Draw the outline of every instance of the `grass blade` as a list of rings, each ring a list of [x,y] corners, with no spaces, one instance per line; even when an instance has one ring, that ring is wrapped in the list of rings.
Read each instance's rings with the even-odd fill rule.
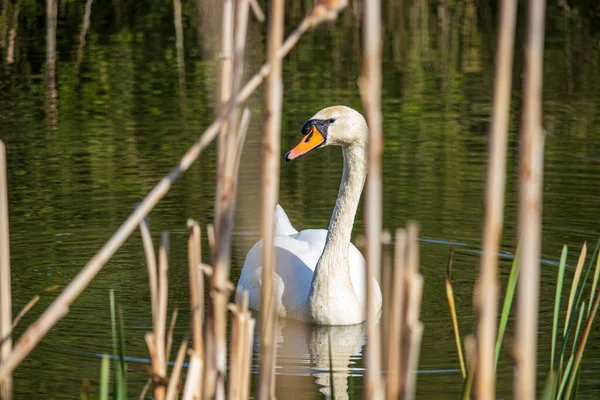
[[[569,307],[570,312],[567,312],[567,322],[565,328],[565,334],[562,341],[560,355],[559,353],[560,361],[558,366],[559,370],[559,377],[560,375],[560,370],[562,367],[562,362],[566,346],[568,335],[575,317],[575,311],[579,306],[584,288],[590,271],[593,264],[593,261],[598,253],[598,251],[600,244],[600,239],[596,245],[594,252],[586,270],[582,281],[577,283],[575,299],[573,305]],[[577,268],[580,269],[579,262]],[[579,281],[579,278],[576,279]],[[573,291],[573,284],[572,289]],[[581,262],[581,256],[580,259]],[[577,276],[577,270],[576,273]]]
[[[466,370],[463,353],[461,342],[454,297],[451,278],[451,270],[453,259],[453,249],[450,245],[448,260],[446,277],[445,281],[446,291],[452,322],[459,362],[463,379],[466,379]]]
[[[504,299],[502,311],[498,329],[495,351],[495,369],[497,366],[501,348],[508,321],[514,298],[519,272],[519,266],[518,261],[519,253],[519,249],[517,248],[512,264],[508,282]]]
[[[114,290],[111,289],[109,293],[110,303],[111,325],[111,332],[113,352],[112,356],[113,362],[113,370],[118,372],[118,361],[117,363],[118,355],[118,341],[117,337],[116,316],[115,307]],[[117,372],[115,377],[112,381],[112,390],[115,395],[119,393],[117,383],[119,374]]]
[[[558,272],[557,284],[556,289],[554,308],[551,351],[550,370],[554,371],[555,356],[555,352],[557,335],[558,325],[558,321],[560,310],[560,306],[563,283],[564,279],[564,275],[566,267],[566,261],[568,250],[567,246],[563,245]]]
[[[109,355],[105,354],[102,357],[101,369],[100,380],[100,391],[99,400],[108,400],[109,389],[110,373],[110,360]]]
[[[117,398],[121,400],[127,400],[127,377],[126,375],[127,371],[125,351],[125,342],[124,325],[122,313],[122,309],[119,305],[117,308],[118,312],[117,316],[118,330],[117,332],[118,336],[118,360],[119,366],[118,373],[119,373],[117,381],[118,381],[118,394]]]
[[[595,297],[594,303],[589,317],[588,317],[584,331],[576,353],[574,365],[574,370],[577,371],[580,367],[584,349],[591,330],[592,325],[596,315],[600,301],[600,293],[597,293]],[[570,376],[566,397],[569,398],[574,386],[575,379],[578,374],[575,373]]]
[[[590,298],[590,303],[592,302],[594,297],[594,293],[596,292],[597,285],[600,272],[600,255],[599,257],[597,253],[596,255],[596,265],[593,280],[592,286],[590,291],[590,295],[589,300]],[[588,318],[590,313],[592,307],[588,308]]]

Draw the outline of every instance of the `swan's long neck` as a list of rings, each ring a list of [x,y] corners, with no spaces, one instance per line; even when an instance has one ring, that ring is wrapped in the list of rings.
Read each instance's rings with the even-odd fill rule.
[[[355,218],[366,176],[366,164],[364,147],[356,145],[351,147],[344,148],[343,153],[344,163],[342,179],[340,186],[336,203],[329,225],[327,239],[323,254],[333,253],[346,255],[345,256],[347,262],[348,250]],[[343,266],[347,271],[347,265]]]
[[[315,269],[309,299],[310,312],[316,323],[338,324],[330,319],[341,318],[352,318],[347,307],[358,304],[358,300],[354,292],[350,278],[349,263],[349,250],[351,235],[355,218],[366,176],[366,146],[362,144],[358,144],[343,148],[344,165],[342,178],[335,207],[331,218],[325,247]],[[340,308],[346,307],[344,312],[340,312]],[[341,324],[345,321],[336,321]],[[362,313],[362,309],[356,311]]]

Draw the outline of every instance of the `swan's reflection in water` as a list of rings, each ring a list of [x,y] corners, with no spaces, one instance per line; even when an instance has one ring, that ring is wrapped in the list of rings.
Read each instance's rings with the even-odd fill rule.
[[[276,340],[278,344],[277,355],[277,365],[278,383],[282,376],[305,376],[310,375],[314,377],[319,390],[326,398],[349,399],[348,384],[349,376],[356,375],[359,370],[362,375],[362,369],[356,364],[361,362],[362,353],[366,338],[365,323],[361,324],[345,326],[319,326],[292,320],[279,319],[276,334]],[[299,398],[300,393],[294,396],[290,393],[288,398]],[[306,389],[314,393],[314,386]],[[258,351],[257,342],[255,342],[255,351]]]

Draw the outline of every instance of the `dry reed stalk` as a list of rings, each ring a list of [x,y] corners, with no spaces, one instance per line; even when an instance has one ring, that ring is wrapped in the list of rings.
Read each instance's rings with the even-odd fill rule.
[[[539,262],[540,250],[543,164],[543,134],[541,110],[542,100],[542,90],[545,0],[528,0],[527,31],[525,41],[525,57],[521,135],[519,214],[519,236],[522,244],[519,265],[520,275],[518,285],[518,311],[516,323],[516,367],[514,391],[514,398],[520,400],[536,398],[536,361],[540,268]]]
[[[255,329],[256,320],[253,318],[251,318],[251,313],[247,311],[248,319],[246,345],[244,353],[243,368],[243,373],[241,383],[242,390],[241,393],[241,398],[244,400],[250,398],[250,381],[252,361],[253,349],[254,327]]]
[[[192,333],[193,352],[198,358],[203,358],[204,354],[202,328],[202,323],[203,311],[200,304],[204,297],[203,276],[199,274],[197,268],[201,261],[201,232],[199,224],[190,218],[187,222],[187,226],[190,233],[188,240],[188,258],[190,293],[190,298]]]
[[[266,83],[264,108],[265,114],[262,148],[261,195],[261,234],[263,241],[262,254],[261,319],[260,370],[257,399],[265,400],[275,396],[271,393],[274,386],[274,373],[276,353],[275,332],[276,321],[273,298],[273,275],[275,271],[274,248],[274,238],[275,208],[278,200],[280,161],[280,144],[283,86],[282,79],[282,63],[277,51],[282,46],[284,27],[284,0],[271,0],[268,40],[268,62],[271,67],[271,72]]]
[[[46,115],[47,123],[52,127],[55,125],[57,117],[57,101],[56,78],[56,38],[57,16],[57,0],[46,0],[46,24],[47,29],[46,46]]]
[[[251,8],[256,19],[260,22],[264,22],[265,20],[265,15],[257,0],[249,0]]]
[[[41,297],[38,295],[36,295],[25,305],[17,315],[13,321],[11,325],[11,331],[12,329],[13,331],[20,321],[33,307],[40,299]]]
[[[185,383],[184,390],[182,398],[184,400],[195,400],[202,399],[202,380],[204,360],[192,352],[190,355],[190,360]]]
[[[144,400],[153,382],[151,378],[150,378],[144,386],[141,393],[140,394],[139,398],[140,400]]]
[[[162,383],[166,377],[166,366],[167,362],[166,355],[166,339],[165,334],[167,314],[168,292],[168,259],[169,237],[168,233],[163,232],[161,236],[161,241],[159,251],[158,292],[157,316],[153,327],[154,333],[154,344],[156,351],[156,368],[155,372],[162,382],[155,386],[155,399],[160,400],[165,399],[165,387]]]
[[[254,92],[271,72],[271,68],[268,63],[263,65],[259,71],[249,79],[223,113],[210,124],[169,173],[161,179],[135,210],[121,225],[117,230],[98,252],[92,257],[79,273],[38,319],[21,336],[9,359],[0,366],[0,378],[13,371],[18,365],[32,350],[54,325],[68,313],[69,307],[93,279],[106,263],[127,239],[135,229],[170,189],[173,184],[191,165],[218,134],[221,127],[235,107],[246,101]],[[329,14],[316,13],[314,8],[289,36],[278,51],[278,57],[284,58],[298,41],[302,35],[310,29],[323,22],[332,19]]]
[[[242,304],[230,304],[229,308],[233,315],[232,319],[231,336],[230,368],[229,383],[229,394],[228,399],[233,400],[242,400],[244,370],[245,364],[245,356],[247,345],[246,341],[248,337],[247,331],[249,319],[248,306],[248,296],[246,291],[244,293]]]
[[[146,259],[148,272],[149,283],[151,302],[151,307],[153,326],[158,314],[158,289],[157,268],[156,257],[154,247],[146,218],[144,218],[140,224],[140,230],[142,238],[144,251]]]
[[[381,264],[381,250],[379,240],[382,225],[381,218],[382,203],[381,196],[382,179],[381,174],[381,159],[383,147],[381,104],[381,6],[380,0],[365,0],[363,11],[363,71],[359,81],[360,92],[366,113],[369,130],[368,153],[368,173],[366,185],[365,208],[364,220],[366,237],[367,269],[366,289],[367,297],[366,313],[367,319],[366,374],[365,397],[371,399],[383,399],[381,380],[381,362],[380,333],[377,321],[377,311],[372,300],[373,292],[372,279],[379,280]]]
[[[160,373],[160,367],[158,363],[157,351],[155,337],[152,332],[147,332],[144,337],[149,353],[151,362],[152,372],[152,379],[153,385],[155,389],[155,399],[156,397],[156,387],[164,384],[164,380]]]
[[[213,255],[213,274],[210,291],[210,309],[207,334],[205,389],[207,398],[225,399],[225,378],[227,366],[227,346],[226,342],[227,328],[227,308],[229,293],[226,289],[226,285],[229,279],[233,200],[233,179],[231,169],[231,144],[235,142],[235,132],[231,129],[232,121],[237,112],[234,105],[233,110],[226,122],[222,125],[218,141],[216,197],[215,204],[215,222],[216,246]],[[220,99],[222,112],[226,109],[232,98],[234,27],[234,0],[223,0],[223,5],[221,41],[221,56]]]
[[[407,256],[407,264],[405,276],[405,287],[406,305],[404,341],[404,366],[400,369],[404,372],[403,383],[403,400],[409,400],[414,399],[416,392],[416,371],[418,366],[421,342],[422,338],[423,326],[419,319],[421,308],[421,304],[423,285],[423,278],[419,271],[419,246],[417,241],[418,235],[418,227],[414,224],[409,224],[407,231],[408,235]]]
[[[15,44],[18,28],[18,19],[20,10],[20,6],[21,0],[17,0],[16,4],[14,6],[12,21],[12,26],[9,32],[8,42],[7,55],[6,59],[8,64],[12,64],[14,61],[14,56]]]
[[[401,362],[403,355],[402,349],[403,333],[402,325],[404,316],[405,292],[405,278],[404,278],[406,259],[406,246],[407,242],[406,231],[403,229],[396,229],[395,242],[394,267],[392,297],[390,307],[390,326],[388,340],[387,384],[386,387],[386,399],[400,399],[402,383],[401,374]]]
[[[181,0],[173,0],[174,20],[174,24],[176,35],[176,47],[177,59],[178,73],[180,89],[180,96],[184,96],[185,84],[185,66],[184,57],[183,34],[182,21],[181,4]]]
[[[517,0],[506,0],[501,2],[501,11],[499,17],[500,31],[498,37],[496,56],[496,65],[493,102],[489,136],[490,140],[486,187],[486,202],[484,224],[483,245],[477,294],[476,307],[478,312],[477,347],[476,395],[478,399],[495,399],[495,346],[496,338],[499,288],[498,277],[498,251],[502,233],[504,200],[506,173],[506,154],[507,140],[510,117],[510,104]]]
[[[85,9],[83,22],[79,38],[79,42],[74,70],[74,74],[78,80],[80,66],[83,60],[83,53],[84,47],[86,43],[86,36],[89,29],[91,16],[91,9],[93,0],[87,0],[85,5]]]
[[[463,390],[463,395],[462,400],[467,400],[471,399],[471,395],[472,383],[475,374],[477,361],[477,347],[476,338],[472,335],[468,335],[465,339],[464,345],[467,362],[467,378],[464,383]]]
[[[178,390],[181,374],[183,362],[185,358],[188,343],[188,339],[186,336],[183,340],[179,350],[176,357],[174,365],[168,384],[166,395],[166,400],[173,400],[177,399]]]
[[[387,366],[389,361],[389,349],[390,321],[392,313],[391,308],[392,289],[393,281],[392,250],[391,246],[392,238],[390,231],[386,229],[382,233],[380,238],[381,242],[381,252],[382,256],[381,269],[381,279],[382,305],[380,321],[381,327],[382,366]],[[382,383],[385,383],[385,378],[382,378]]]
[[[10,356],[12,349],[12,300],[10,254],[9,217],[8,209],[9,205],[8,200],[8,192],[6,147],[3,141],[0,139],[0,338],[2,341],[0,344],[0,361],[4,364]],[[0,398],[10,400],[12,397],[12,376],[7,375],[0,378]]]
[[[178,309],[179,308],[175,307],[172,314],[171,318],[171,322],[168,331],[167,330],[166,343],[165,357],[166,363],[166,371],[165,375],[169,374],[168,373],[168,362],[170,358],[171,348],[172,348],[174,331],[178,315]]]

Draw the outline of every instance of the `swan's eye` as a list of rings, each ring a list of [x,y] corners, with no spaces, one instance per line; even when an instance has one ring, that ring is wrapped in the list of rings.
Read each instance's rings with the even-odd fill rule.
[[[330,118],[328,121],[329,124],[333,124],[336,120],[334,118]]]

